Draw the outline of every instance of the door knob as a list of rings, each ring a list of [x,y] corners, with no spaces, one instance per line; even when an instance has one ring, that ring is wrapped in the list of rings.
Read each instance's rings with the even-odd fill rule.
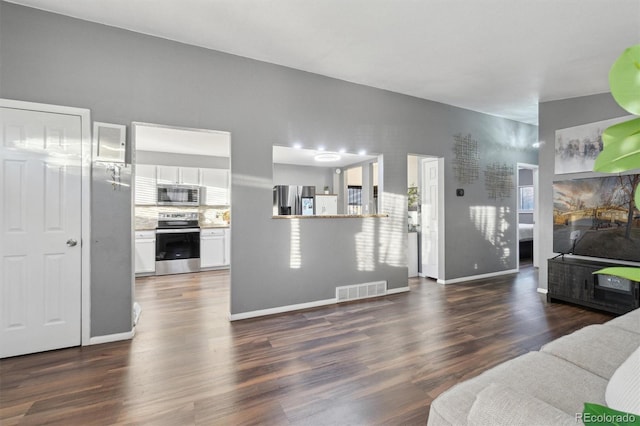
[[[77,245],[77,241],[74,239],[68,239],[66,243],[68,247],[73,247]]]

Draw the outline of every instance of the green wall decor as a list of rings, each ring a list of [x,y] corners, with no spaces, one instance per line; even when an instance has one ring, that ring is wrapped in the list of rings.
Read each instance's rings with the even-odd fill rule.
[[[594,171],[600,172],[617,173],[640,168],[640,117],[611,126],[603,132],[603,150],[597,158],[594,165]],[[623,52],[610,69],[609,76],[609,82],[612,96],[621,107],[632,114],[640,115],[640,44],[628,48]]]
[[[623,52],[612,66],[609,75],[609,82],[612,95],[618,104],[627,111],[636,115],[640,115],[640,44],[628,48]]]
[[[593,170],[598,172],[613,173],[619,173],[640,168],[640,118],[636,118],[608,127],[602,134],[603,150],[596,159]],[[621,107],[632,114],[640,115],[640,44],[628,48],[624,51],[612,66],[609,73],[609,82],[612,96]],[[636,281],[640,279],[640,268],[628,267],[617,267],[613,268],[606,268],[593,273],[598,274],[608,274],[629,279]],[[640,186],[636,184],[633,190],[635,205],[640,208]]]

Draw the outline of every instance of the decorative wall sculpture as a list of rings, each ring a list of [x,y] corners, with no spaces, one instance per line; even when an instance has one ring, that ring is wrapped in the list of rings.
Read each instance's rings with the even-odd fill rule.
[[[514,187],[513,177],[514,175],[514,167],[506,164],[493,163],[493,164],[488,165],[484,173],[485,175],[485,187],[489,193],[488,198],[491,199],[498,199],[502,200],[506,198],[510,198]]]
[[[453,160],[453,167],[457,181],[462,184],[469,184],[475,181],[479,178],[479,163],[478,144],[476,140],[472,139],[471,135],[464,136],[458,134],[453,137],[455,142],[453,148],[455,156]]]

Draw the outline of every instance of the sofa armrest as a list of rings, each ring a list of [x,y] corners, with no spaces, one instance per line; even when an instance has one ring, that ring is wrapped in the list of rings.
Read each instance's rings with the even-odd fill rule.
[[[477,397],[468,414],[468,426],[500,425],[523,426],[549,424],[571,426],[576,426],[576,418],[541,400],[498,383],[492,383],[478,393]]]

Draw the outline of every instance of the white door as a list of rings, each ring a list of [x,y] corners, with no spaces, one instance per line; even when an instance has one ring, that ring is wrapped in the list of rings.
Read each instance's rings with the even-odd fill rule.
[[[32,111],[2,106],[0,110],[0,200],[0,280],[1,312],[0,317],[0,357],[5,357],[79,345],[81,340],[81,175],[82,124],[80,116]]]
[[[438,178],[439,174],[438,165],[438,159],[421,159],[422,176],[421,213],[421,251],[422,275],[436,279],[439,277],[438,270],[439,259],[438,240],[438,214],[439,210],[438,199]]]

